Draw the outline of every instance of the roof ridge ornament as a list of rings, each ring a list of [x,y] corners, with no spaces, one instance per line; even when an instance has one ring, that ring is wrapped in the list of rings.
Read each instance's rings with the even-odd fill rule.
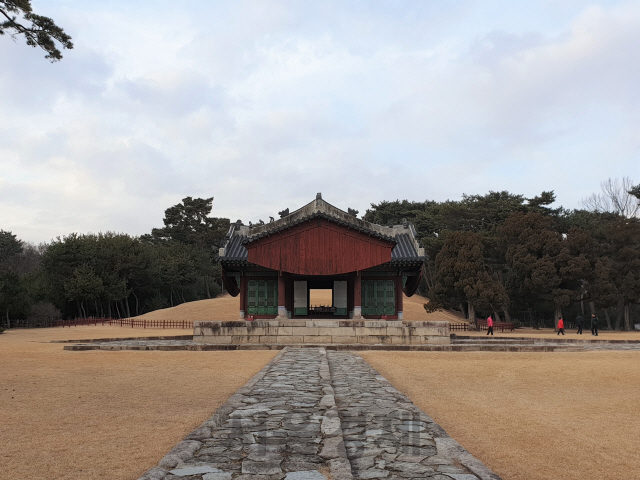
[[[279,212],[278,213],[281,219],[289,215],[289,208],[287,208]]]

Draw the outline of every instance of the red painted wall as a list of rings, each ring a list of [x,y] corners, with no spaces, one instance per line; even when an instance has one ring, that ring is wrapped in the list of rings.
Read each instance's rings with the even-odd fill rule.
[[[314,219],[284,231],[281,231],[247,244],[249,262],[276,270],[304,275],[333,275],[367,269],[390,261],[393,243],[353,230],[323,219]]]

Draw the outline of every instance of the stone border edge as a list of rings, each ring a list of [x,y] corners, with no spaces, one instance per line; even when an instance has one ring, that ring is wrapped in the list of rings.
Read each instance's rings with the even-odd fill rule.
[[[341,421],[335,399],[335,392],[333,388],[331,375],[326,348],[320,346],[319,351],[322,356],[321,364],[319,372],[321,380],[325,385],[323,388],[324,395],[319,405],[328,407],[321,421],[321,432],[323,439],[323,448],[319,455],[328,461],[332,480],[352,480],[351,464],[347,455]]]
[[[110,338],[88,339],[66,340],[53,340],[44,343],[70,343],[79,344],[92,343],[135,340],[139,341],[152,340],[186,340],[193,339],[193,335],[179,335],[175,336],[157,336],[135,337],[124,337]]]

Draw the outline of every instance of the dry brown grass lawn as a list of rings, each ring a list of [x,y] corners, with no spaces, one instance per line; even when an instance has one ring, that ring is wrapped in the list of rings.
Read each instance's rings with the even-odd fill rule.
[[[539,353],[377,352],[360,352],[376,369],[440,424],[452,436],[505,480],[535,480],[640,479],[640,422],[638,418],[638,401],[640,397],[640,351],[607,351],[593,352]]]
[[[164,335],[185,335],[185,330],[148,330],[114,327],[82,327],[23,330],[8,330],[0,336],[0,478],[31,479],[135,479],[155,464],[187,434],[206,419],[233,393],[275,356],[275,351],[193,352],[127,351],[110,352],[100,351],[64,351],[61,343],[41,343],[51,340]]]
[[[155,311],[136,317],[143,319],[200,321],[222,321],[237,320],[239,316],[239,298],[227,295],[218,298],[185,303],[178,306]],[[444,311],[431,313],[427,313],[423,306],[429,300],[418,295],[410,297],[403,297],[404,320],[421,321],[429,321],[442,320],[454,322],[461,322],[465,320],[458,314]],[[312,304],[331,305],[331,291],[317,290],[318,294],[314,295]]]

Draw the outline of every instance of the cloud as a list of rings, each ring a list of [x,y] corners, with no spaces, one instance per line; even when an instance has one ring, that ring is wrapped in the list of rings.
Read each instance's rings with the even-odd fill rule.
[[[503,189],[530,196],[554,188],[562,205],[576,208],[580,198],[598,189],[603,178],[627,175],[640,178],[637,146],[640,23],[634,3],[619,2],[595,8],[587,4],[543,2],[517,8],[512,4],[466,2],[239,2],[228,2],[146,2],[80,3],[71,8],[56,2],[42,2],[42,9],[73,35],[76,48],[52,66],[35,50],[0,39],[0,52],[6,68],[0,69],[0,89],[11,94],[0,98],[0,227],[34,242],[75,231],[117,230],[141,235],[160,225],[164,210],[187,196],[215,197],[213,215],[253,221],[304,205],[319,192],[335,206],[365,211],[370,203],[387,199],[438,200]]]

